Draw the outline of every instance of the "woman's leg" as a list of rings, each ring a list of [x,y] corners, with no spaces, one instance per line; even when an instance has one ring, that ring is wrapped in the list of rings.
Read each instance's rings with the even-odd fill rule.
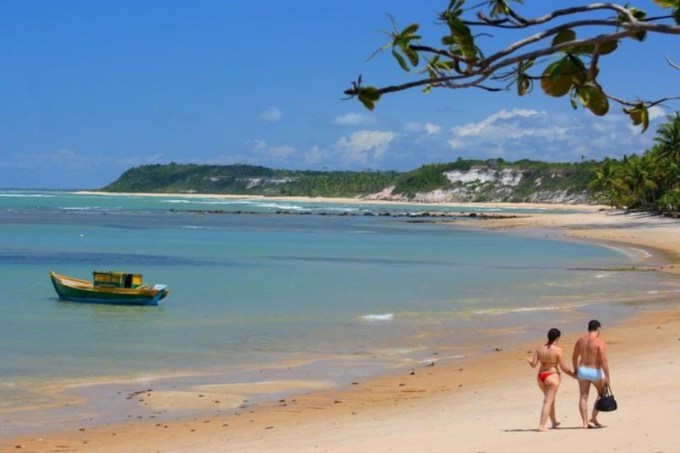
[[[550,417],[553,423],[553,427],[556,424],[554,408],[555,397],[560,383],[560,377],[557,373],[550,376],[544,382],[539,384],[544,394],[543,404],[539,424],[539,431],[547,431],[546,424],[549,417]]]

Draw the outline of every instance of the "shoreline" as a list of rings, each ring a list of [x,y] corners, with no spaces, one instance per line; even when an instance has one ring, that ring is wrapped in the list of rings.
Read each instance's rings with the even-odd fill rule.
[[[420,365],[338,388],[322,389],[273,402],[244,408],[238,415],[208,416],[167,422],[137,421],[54,433],[43,436],[16,436],[0,444],[12,451],[52,451],[59,446],[68,446],[68,451],[106,452],[111,451],[320,451],[316,447],[331,451],[444,451],[452,445],[463,445],[459,451],[525,451],[507,447],[508,437],[524,439],[555,451],[567,451],[554,446],[560,437],[569,447],[587,451],[611,451],[592,448],[592,436],[618,443],[623,435],[629,445],[634,441],[625,437],[631,427],[628,421],[618,421],[628,403],[612,416],[605,414],[601,418],[606,423],[612,420],[612,428],[585,434],[564,429],[546,435],[534,433],[540,402],[539,393],[532,378],[534,372],[523,361],[534,342],[487,352],[479,356],[436,362],[436,366]],[[495,230],[512,230],[532,235],[542,228],[566,239],[638,247],[662,251],[663,255],[653,268],[680,274],[680,223],[672,220],[639,216],[629,217],[594,210],[581,214],[530,214],[515,218],[454,221],[457,226]],[[605,340],[609,342],[615,395],[625,388],[625,374],[673,375],[666,355],[643,356],[660,344],[677,346],[680,316],[676,303],[671,309],[657,308],[651,314],[643,302],[637,309],[640,314],[617,325],[609,325],[604,318]],[[580,424],[575,406],[575,382],[566,381],[558,397],[558,415],[566,429]],[[565,332],[562,343],[567,359],[578,332]],[[672,430],[655,434],[654,446],[671,445]],[[647,396],[636,390],[643,402],[651,407],[650,398],[662,405],[665,393]],[[641,364],[640,371],[620,366],[624,361]],[[540,342],[544,333],[538,332],[536,341]],[[503,392],[488,392],[493,388],[500,388]]]
[[[76,191],[72,193],[83,195],[112,196],[164,197],[174,197],[192,199],[200,198],[217,199],[240,199],[267,200],[330,203],[337,203],[361,205],[399,205],[442,207],[472,207],[477,206],[487,208],[510,208],[514,207],[521,208],[553,210],[584,210],[589,211],[607,209],[605,205],[575,204],[529,203],[493,202],[423,202],[339,197],[321,197],[287,196],[246,195],[183,193],[155,193],[133,192]]]

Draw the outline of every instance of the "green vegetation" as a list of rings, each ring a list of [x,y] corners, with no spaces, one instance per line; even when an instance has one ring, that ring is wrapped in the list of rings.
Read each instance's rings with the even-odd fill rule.
[[[624,156],[621,160],[607,159],[596,169],[595,179],[590,183],[590,188],[594,190],[598,198],[614,207],[621,207],[665,213],[677,213],[680,209],[680,113],[666,117],[668,121],[659,127],[655,137],[656,145],[641,155]]]
[[[243,195],[331,197],[364,197],[383,192],[393,199],[426,200],[432,192],[439,191],[439,200],[458,201],[534,201],[587,202],[591,199],[586,185],[595,178],[596,162],[568,163],[552,163],[524,160],[513,163],[500,159],[480,160],[459,159],[453,163],[429,164],[408,172],[384,171],[333,171],[329,172],[278,170],[249,165],[229,165],[225,166],[186,164],[148,165],[133,168],[127,171],[116,181],[101,190],[113,192],[185,193],[209,193]]]
[[[520,97],[530,93],[537,84],[546,96],[567,98],[574,109],[580,105],[600,117],[610,112],[610,103],[618,103],[634,125],[640,125],[644,133],[649,125],[649,108],[678,97],[671,97],[653,101],[636,99],[626,100],[614,95],[602,86],[600,61],[619,50],[628,41],[644,42],[648,35],[659,34],[680,35],[680,0],[654,0],[649,13],[627,3],[600,3],[556,9],[538,17],[525,17],[521,0],[489,0],[466,3],[466,0],[448,0],[435,21],[442,31],[430,45],[423,45],[419,23],[412,23],[401,29],[390,15],[392,26],[388,42],[372,55],[389,50],[400,70],[414,74],[407,82],[380,87],[363,85],[361,75],[344,93],[350,97],[356,97],[367,109],[372,110],[384,95],[407,90],[422,89],[424,93],[437,88],[452,89],[480,88],[492,92],[514,89]],[[668,60],[670,66],[677,69],[677,65]],[[494,29],[504,31],[496,36]]]

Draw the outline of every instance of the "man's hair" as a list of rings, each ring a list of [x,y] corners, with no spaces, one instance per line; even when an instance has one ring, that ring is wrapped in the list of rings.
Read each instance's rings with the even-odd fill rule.
[[[593,332],[600,328],[601,327],[601,323],[599,321],[595,320],[591,320],[588,324],[588,330],[589,332]]]

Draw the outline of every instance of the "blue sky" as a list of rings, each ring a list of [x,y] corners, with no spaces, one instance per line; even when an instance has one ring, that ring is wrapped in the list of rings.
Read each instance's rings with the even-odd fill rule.
[[[245,163],[292,169],[412,169],[426,163],[449,162],[461,157],[577,161],[583,156],[596,159],[639,152],[649,147],[660,120],[672,110],[656,110],[649,132],[640,135],[614,105],[612,114],[599,119],[581,108],[574,112],[566,99],[546,98],[539,89],[521,99],[511,92],[493,94],[478,90],[434,90],[426,96],[417,90],[385,97],[371,113],[355,101],[342,101],[342,92],[361,73],[367,84],[383,85],[408,81],[415,76],[401,72],[387,52],[367,62],[366,58],[387,40],[379,31],[391,29],[387,13],[392,14],[400,26],[419,21],[423,26],[424,43],[436,43],[443,32],[434,23],[435,14],[446,6],[447,0],[344,0],[340,2],[313,0],[203,0],[194,2],[173,0],[0,1],[0,187],[27,188],[98,188],[116,179],[124,170],[137,165],[169,162],[222,164]],[[680,73],[667,66],[664,56],[680,63],[679,37],[650,37],[646,43],[625,42],[617,54],[603,57],[601,82],[613,95],[651,99],[680,94]],[[528,16],[543,13],[557,2],[526,0],[521,8]],[[649,0],[635,3],[643,9],[659,11]],[[495,38],[479,38],[484,45],[503,42],[497,33]],[[562,1],[559,6],[583,2]]]

